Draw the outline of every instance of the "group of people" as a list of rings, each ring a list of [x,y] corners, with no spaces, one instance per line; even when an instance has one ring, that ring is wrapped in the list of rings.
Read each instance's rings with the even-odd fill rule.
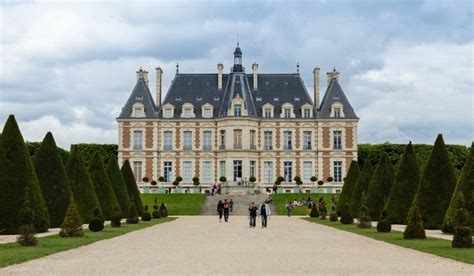
[[[219,201],[217,205],[217,210],[219,217],[219,222],[221,222],[223,216],[225,222],[228,222],[230,212],[232,212],[234,203],[232,199],[229,200],[229,201],[226,199],[223,200],[225,201],[219,200]]]
[[[215,193],[217,194],[221,194],[222,188],[222,184],[220,183],[218,184],[214,184],[211,189],[211,193],[212,197]]]
[[[293,208],[296,207],[307,206],[307,211],[308,217],[311,213],[312,208],[318,208],[318,211],[327,214],[327,205],[322,196],[319,198],[318,203],[313,202],[310,196],[308,199],[306,200],[303,198],[299,201],[295,199],[293,202],[289,201],[286,203],[285,207],[287,211],[287,215],[290,217],[292,213]],[[333,208],[335,211],[335,201],[333,201]]]
[[[269,203],[266,199],[258,208],[254,201],[250,205],[248,209],[249,215],[249,224],[250,228],[255,228],[256,226],[256,219],[258,215],[261,219],[261,222],[262,228],[266,228],[268,223],[268,217],[271,216],[271,210],[269,204]]]

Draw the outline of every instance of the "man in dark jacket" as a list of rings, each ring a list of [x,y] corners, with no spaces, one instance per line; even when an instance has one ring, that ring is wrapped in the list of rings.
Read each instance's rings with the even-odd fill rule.
[[[225,222],[228,222],[229,215],[229,211],[230,205],[226,198],[223,203],[223,208],[224,218]]]
[[[250,223],[249,223],[251,228],[255,228],[256,224],[257,210],[258,209],[254,202],[252,202],[248,209],[249,211],[249,215]]]
[[[267,217],[271,215],[271,211],[269,205],[265,202],[264,202],[260,205],[259,212],[262,222],[262,228],[266,228],[267,226]]]

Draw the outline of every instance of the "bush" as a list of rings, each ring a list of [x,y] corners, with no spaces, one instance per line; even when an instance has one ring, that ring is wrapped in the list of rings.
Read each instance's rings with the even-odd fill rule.
[[[394,177],[394,170],[392,165],[387,154],[383,153],[375,169],[366,193],[366,197],[367,216],[376,218],[380,217],[382,210],[384,209],[385,201],[389,196],[393,181]]]
[[[327,178],[327,182],[331,182],[335,179],[334,178],[330,176]]]
[[[130,204],[131,200],[122,174],[119,167],[117,159],[113,154],[109,159],[106,169],[107,175],[109,179],[114,192],[118,203],[120,207],[119,210],[122,218],[126,217],[127,212],[130,208]]]
[[[312,182],[316,182],[317,181],[317,177],[315,176],[311,176],[310,181]]]
[[[331,222],[335,222],[338,221],[338,217],[336,213],[334,212],[332,212],[331,214],[330,212],[329,219]]]
[[[141,218],[143,222],[144,221],[150,221],[152,220],[152,216],[151,215],[148,211],[148,205],[145,205],[144,208],[144,212]]]
[[[315,218],[319,217],[320,215],[318,211],[318,208],[316,203],[314,203],[311,210],[310,215],[310,217]]]
[[[70,201],[70,202],[62,225],[59,234],[62,237],[82,237],[84,234],[82,227],[82,224],[80,216],[77,207],[73,198],[71,196]]]
[[[177,176],[176,179],[177,182],[179,182],[183,181],[183,178],[181,176]]]
[[[19,228],[19,235],[17,238],[17,242],[22,246],[33,246],[37,245],[38,241],[35,236],[35,229],[33,224],[34,222],[34,211],[30,208],[29,192],[29,188],[25,186],[24,200],[24,204],[23,208],[19,211],[19,224],[21,225]]]
[[[219,179],[219,180],[221,183],[225,183],[227,180],[225,176],[221,176]]]
[[[350,165],[349,170],[346,177],[345,178],[343,188],[341,193],[339,197],[339,206],[349,203],[357,181],[357,179],[360,173],[360,170],[357,161],[353,160]],[[337,210],[338,212],[339,214],[339,210]]]
[[[200,181],[199,177],[196,176],[192,178],[193,184],[193,185],[197,186],[200,185]]]
[[[158,179],[159,182],[165,182],[165,178],[162,176],[161,175]]]
[[[321,213],[320,211],[320,219],[324,220],[328,217],[327,216],[326,212],[322,211]]]
[[[129,160],[125,160],[122,166],[121,170],[128,192],[128,193],[132,203],[134,203],[136,211],[137,211],[139,215],[143,214],[143,205],[142,201],[140,197],[140,193],[137,186],[133,172],[130,166]]]
[[[143,182],[147,183],[149,180],[150,179],[146,176],[145,175],[142,179]]]
[[[359,215],[361,196],[362,198],[362,193],[367,191],[368,186],[371,180],[373,172],[373,168],[371,163],[368,159],[364,164],[361,171],[356,183],[350,202],[350,207],[351,213],[354,217],[358,217]]]
[[[256,177],[255,176],[251,176],[250,178],[249,176],[249,181],[252,183],[256,182]]]
[[[324,184],[325,183],[321,180],[319,180],[318,182],[318,186],[319,184],[320,186]]]
[[[300,176],[296,176],[295,175],[294,180],[297,185],[299,185],[303,184],[303,183]]]
[[[409,213],[408,219],[408,223],[403,235],[404,239],[426,239],[425,231],[423,226],[423,222],[417,205],[417,199],[415,199],[412,207]]]
[[[161,217],[160,210],[159,212],[159,207],[157,203],[157,199],[155,196],[153,207],[154,211],[152,213],[152,218],[155,219],[160,219]]]
[[[90,231],[94,232],[98,232],[103,230],[104,228],[104,221],[100,214],[100,212],[98,208],[97,207],[94,211],[95,218],[92,219],[89,223],[88,227]]]
[[[367,200],[367,196],[364,192],[361,199],[361,206],[359,212],[359,222],[357,226],[360,228],[371,228],[372,226],[371,222],[372,222],[371,218],[369,215],[369,210],[366,204]]]
[[[138,214],[136,209],[135,204],[131,204],[130,209],[128,213],[128,215],[126,219],[126,223],[129,224],[137,224],[139,221]],[[134,200],[133,196],[131,197],[132,201]]]
[[[157,185],[157,181],[153,180],[152,180],[150,184],[153,186],[156,186]]]
[[[166,205],[162,202],[159,209],[161,217],[163,217],[163,218],[168,216],[168,214],[167,210]]]
[[[121,221],[122,215],[119,209],[117,207],[114,212],[114,214],[111,220],[111,227],[121,227]]]
[[[470,227],[458,227],[454,229],[454,234],[452,242],[452,247],[455,248],[468,248],[472,247],[472,231]]]
[[[388,212],[385,210],[383,210],[380,218],[378,222],[376,227],[378,232],[390,232],[391,230],[391,223],[387,216],[388,216]]]
[[[344,204],[340,210],[341,214],[340,220],[341,224],[353,224],[353,218],[351,212],[351,211],[348,204],[346,202],[345,206]]]

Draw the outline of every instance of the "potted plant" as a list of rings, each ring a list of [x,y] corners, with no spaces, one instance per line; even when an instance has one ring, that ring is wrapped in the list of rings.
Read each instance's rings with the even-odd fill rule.
[[[318,186],[319,184],[320,186],[324,184],[325,183],[321,180],[319,180],[318,182]]]
[[[192,178],[193,184],[195,186],[196,186],[200,185],[200,181],[199,177],[196,176]]]
[[[250,184],[251,182],[252,184],[253,185],[256,181],[256,177],[254,176],[253,176],[249,177]]]

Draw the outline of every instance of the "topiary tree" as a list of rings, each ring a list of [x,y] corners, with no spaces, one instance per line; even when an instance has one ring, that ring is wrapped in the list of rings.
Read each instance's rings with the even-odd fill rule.
[[[148,205],[145,205],[144,208],[144,212],[141,218],[143,222],[144,221],[150,221],[152,220],[152,216],[151,215],[148,211],[149,208]]]
[[[59,227],[63,221],[69,204],[69,200],[71,196],[70,186],[68,180],[63,162],[60,156],[59,152],[52,134],[49,131],[44,138],[33,160],[35,169],[38,179],[43,197],[44,197],[50,218],[50,226],[54,228]]]
[[[340,220],[341,224],[353,224],[353,218],[351,212],[351,208],[350,210],[348,203],[344,204],[340,210],[341,214]]]
[[[227,180],[225,176],[221,176],[219,179],[220,182],[223,183],[227,182]]]
[[[145,175],[142,179],[142,181],[146,183],[149,182],[149,178],[146,176]]]
[[[121,223],[122,213],[119,209],[120,208],[116,208],[114,211],[114,214],[112,218],[111,219],[111,227],[121,227]]]
[[[332,212],[331,214],[330,212],[329,219],[332,223],[333,222],[338,221],[338,217],[336,213],[334,212]]]
[[[158,179],[159,182],[165,182],[165,178],[162,176],[161,175]]]
[[[139,220],[138,214],[136,209],[135,204],[131,204],[130,209],[127,216],[126,221],[127,224],[136,224],[140,221]],[[133,203],[134,200],[134,197],[132,195],[131,199]]]
[[[408,223],[403,235],[404,239],[426,239],[426,237],[422,219],[419,210],[417,202],[417,198],[416,197],[409,212],[408,218],[407,219]]]
[[[454,228],[454,233],[452,243],[452,247],[455,248],[471,248],[472,246],[473,239],[472,238],[472,229],[469,227],[458,227]]]
[[[389,196],[385,205],[385,209],[387,212],[387,219],[391,222],[397,224],[406,224],[406,219],[421,178],[420,171],[413,149],[411,142],[406,147],[404,153],[399,161],[393,184]]]
[[[302,185],[303,183],[300,176],[296,175],[298,176],[295,176],[293,180],[294,180],[297,185]]]
[[[361,197],[363,192],[366,192],[369,184],[371,180],[373,172],[373,168],[371,163],[370,160],[366,160],[364,164],[360,174],[358,178],[352,196],[351,194],[350,206],[351,212],[354,217],[358,217],[359,216],[360,204]]]
[[[95,216],[89,223],[88,227],[90,231],[94,232],[98,232],[103,230],[104,228],[104,220],[100,213],[99,209],[97,208],[94,209],[94,214]]]
[[[184,179],[180,176],[177,176],[176,179],[177,182],[182,182],[183,180]]]
[[[249,176],[249,180],[251,183],[255,183],[256,181],[256,177],[255,176],[251,176],[250,178]]]
[[[381,216],[378,222],[376,227],[378,232],[390,232],[391,230],[391,223],[387,216],[388,216],[388,212],[385,210],[383,210],[381,214]]]
[[[286,180],[283,178],[285,177],[279,176],[278,176],[276,180],[276,183],[274,184],[279,185]]]
[[[315,176],[311,176],[310,181],[313,182],[313,184],[314,186],[314,181],[315,183],[317,181],[317,177]]]
[[[319,210],[318,212],[318,208],[315,203],[312,207],[310,214],[310,217],[315,218],[319,217],[320,215]]]
[[[38,241],[35,236],[34,219],[34,211],[30,208],[29,191],[29,187],[26,185],[24,195],[24,206],[20,211],[18,215],[19,225],[20,225],[19,230],[19,235],[17,238],[17,242],[22,246],[33,246],[37,245]]]
[[[458,197],[462,196],[463,198],[467,216],[465,225],[473,229],[474,227],[474,193],[471,191],[474,191],[474,143],[472,143],[469,154],[466,159],[466,161],[462,170],[454,192],[444,219],[442,230],[447,233],[452,233],[457,225],[453,222],[455,215],[455,210],[459,209],[460,198]]]
[[[327,177],[327,182],[331,182],[335,179],[331,176]]]
[[[76,202],[78,211],[81,217],[81,221],[88,224],[94,217],[94,209],[97,208],[101,211],[99,201],[95,192],[94,186],[85,165],[81,154],[76,145],[71,145],[70,156],[66,164],[66,171],[74,198],[75,202]]]
[[[371,228],[372,224],[371,223],[372,221],[370,216],[368,215],[370,214],[369,210],[367,206],[367,196],[364,192],[361,198],[361,201],[359,213],[359,222],[357,226],[360,228]]]
[[[319,186],[321,186],[325,183],[321,180],[319,180],[318,183]]]
[[[453,193],[456,183],[453,168],[441,134],[439,134],[437,138],[417,191],[418,206],[424,225],[427,229],[440,229],[441,227]]]
[[[389,196],[390,191],[393,183],[394,175],[394,169],[391,163],[387,154],[383,153],[376,167],[367,190],[366,197],[366,202],[368,210],[367,216],[376,218],[380,216],[385,204],[385,201]]]
[[[129,160],[125,160],[122,166],[121,171],[127,188],[130,199],[134,198],[131,201],[133,202],[137,211],[140,215],[143,214],[143,204],[141,199],[139,190],[134,177],[133,172],[130,166]]]
[[[168,216],[167,208],[165,204],[162,202],[160,206],[160,209],[159,209],[161,217],[163,217],[163,218]]]
[[[154,211],[153,209],[152,215],[153,219],[157,219],[161,218],[161,215],[159,209],[157,198],[155,196],[153,207]]]
[[[62,237],[82,237],[84,234],[82,227],[82,224],[79,212],[75,202],[73,198],[71,196],[70,201],[70,202],[62,225],[59,234]]]
[[[349,203],[357,181],[357,179],[360,173],[360,170],[357,161],[353,160],[350,166],[346,177],[345,178],[343,188],[341,193],[339,197],[338,206],[345,205],[343,204]],[[336,213],[340,213],[339,207]]]
[[[50,225],[50,220],[46,204],[44,200],[34,168],[33,164],[14,116],[10,115],[5,123],[0,140],[0,229],[4,229],[2,234],[17,234],[19,229],[18,215],[24,204],[24,196],[23,192],[25,187],[29,187],[30,208],[34,210],[34,226],[37,232],[46,232]]]
[[[195,176],[192,178],[193,184],[194,186],[198,186],[200,185],[200,181],[199,177]]]
[[[119,210],[122,219],[127,216],[127,212],[130,208],[130,204],[131,200],[122,174],[115,155],[111,155],[109,159],[108,163],[106,167],[106,172],[118,203],[120,207]]]
[[[149,183],[153,186],[156,186],[157,185],[157,181],[153,180]]]

